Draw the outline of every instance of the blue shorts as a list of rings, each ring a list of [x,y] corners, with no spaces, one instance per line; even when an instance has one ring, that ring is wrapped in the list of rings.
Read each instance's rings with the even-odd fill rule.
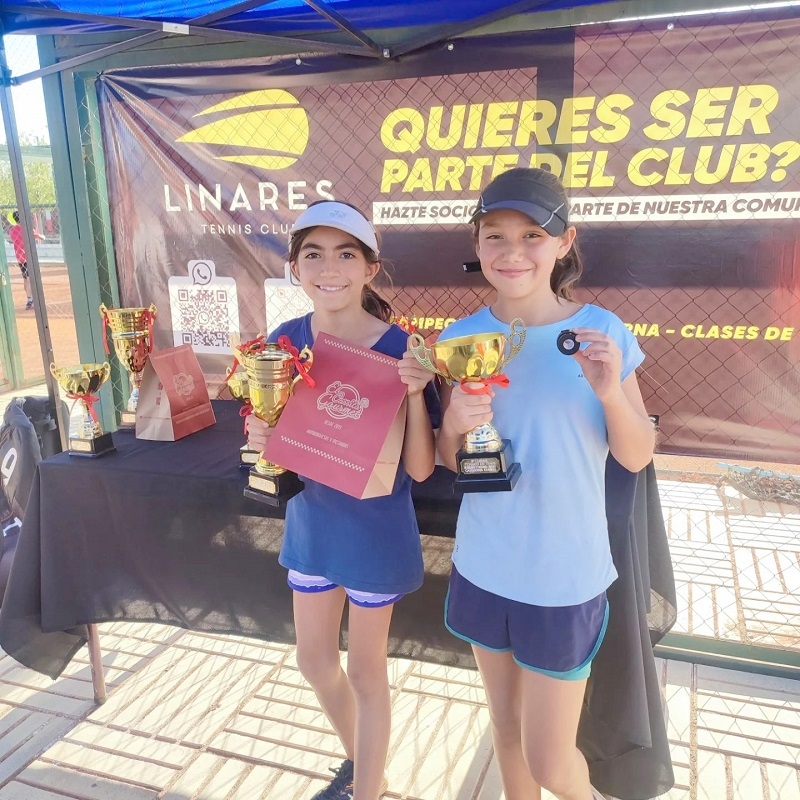
[[[516,663],[525,668],[562,680],[582,680],[589,677],[592,661],[604,638],[608,620],[608,604],[605,592],[582,604],[563,607],[546,607],[527,604],[502,597],[479,588],[466,579],[453,566],[445,607],[445,625],[454,635],[479,647],[496,652],[511,652]]]
[[[293,590],[303,593],[316,593],[334,590],[338,585],[321,576],[311,576],[289,569],[287,577],[287,583]],[[404,594],[384,594],[355,590],[343,587],[351,603],[364,608],[377,608],[395,603],[402,598]]]

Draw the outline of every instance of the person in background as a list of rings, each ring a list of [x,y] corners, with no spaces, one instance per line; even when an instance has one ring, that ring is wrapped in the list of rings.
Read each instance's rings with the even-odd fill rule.
[[[22,226],[20,222],[20,216],[18,211],[14,210],[8,217],[11,224],[9,231],[10,240],[14,248],[16,258],[23,277],[23,284],[27,299],[25,307],[25,310],[30,310],[34,307],[34,302],[31,290],[29,273]],[[39,241],[44,241],[45,237],[38,232],[34,222],[34,238]]]

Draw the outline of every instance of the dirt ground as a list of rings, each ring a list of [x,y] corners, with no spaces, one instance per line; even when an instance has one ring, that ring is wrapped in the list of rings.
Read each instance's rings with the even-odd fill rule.
[[[48,319],[55,361],[59,366],[79,361],[78,349],[70,286],[65,264],[44,264],[42,268],[42,280],[47,307]],[[36,318],[33,310],[25,311],[26,298],[21,274],[15,264],[10,264],[9,269],[16,321],[16,326],[25,383],[38,382],[43,378],[44,370]]]

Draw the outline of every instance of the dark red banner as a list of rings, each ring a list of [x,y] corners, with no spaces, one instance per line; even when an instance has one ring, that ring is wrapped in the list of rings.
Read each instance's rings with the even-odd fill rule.
[[[463,264],[475,259],[467,220],[483,185],[510,166],[542,165],[559,173],[572,196],[572,215],[588,265],[580,296],[616,311],[633,329],[648,356],[640,377],[648,410],[660,416],[663,452],[792,461],[800,456],[799,316],[800,217],[800,19],[790,16],[749,16],[596,27],[460,41],[454,48],[378,65],[365,60],[339,58],[136,69],[103,74],[98,83],[121,298],[128,305],[158,305],[157,345],[192,343],[207,374],[221,373],[230,361],[229,334],[253,335],[309,308],[308,299],[289,279],[285,262],[289,226],[298,213],[316,199],[334,197],[362,207],[381,234],[393,284],[385,290],[397,312],[431,335],[492,299],[482,275],[465,272]]]

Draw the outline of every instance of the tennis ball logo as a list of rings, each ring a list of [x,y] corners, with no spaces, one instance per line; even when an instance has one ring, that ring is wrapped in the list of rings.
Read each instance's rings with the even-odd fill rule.
[[[225,115],[178,138],[177,142],[204,144],[219,147],[219,154],[214,155],[214,159],[239,163],[271,170],[283,169],[294,164],[306,149],[309,139],[309,124],[307,114],[293,95],[277,88],[244,93],[202,111],[194,117],[214,114]]]

